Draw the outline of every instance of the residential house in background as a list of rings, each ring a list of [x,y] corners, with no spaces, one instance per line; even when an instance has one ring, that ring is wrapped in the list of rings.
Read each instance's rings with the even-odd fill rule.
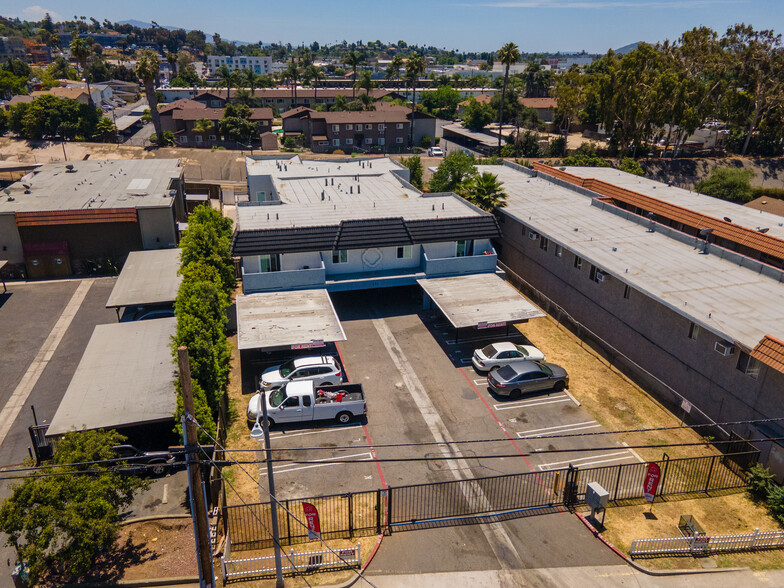
[[[530,108],[536,110],[539,119],[547,123],[553,122],[555,110],[557,107],[557,100],[548,96],[543,98],[520,98],[519,101],[522,106],[526,108]]]
[[[305,133],[305,129],[310,113],[315,112],[314,110],[306,107],[300,106],[287,111],[281,114],[283,134],[284,138],[288,136],[297,136]]]
[[[49,90],[35,91],[31,92],[30,96],[34,99],[41,96],[50,95],[60,98],[75,100],[84,104],[89,104],[89,96],[92,96],[93,104],[100,105],[102,101],[101,96],[101,90],[96,88],[91,85],[90,93],[89,95],[86,87],[82,88],[72,87],[54,87]]]
[[[314,153],[330,153],[337,149],[349,154],[354,151],[383,153],[400,152],[406,149],[409,141],[410,123],[407,113],[400,109],[396,110],[324,112],[310,111],[304,129],[306,144]]]

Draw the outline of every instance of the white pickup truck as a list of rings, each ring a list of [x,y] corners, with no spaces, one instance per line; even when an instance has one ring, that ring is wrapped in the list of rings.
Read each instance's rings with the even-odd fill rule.
[[[313,421],[334,419],[341,423],[347,423],[355,417],[363,415],[367,412],[364,394],[361,384],[346,384],[319,386],[313,381],[290,382],[266,395],[269,424]],[[262,416],[261,394],[257,393],[253,395],[248,404],[247,417],[249,422],[254,422]]]

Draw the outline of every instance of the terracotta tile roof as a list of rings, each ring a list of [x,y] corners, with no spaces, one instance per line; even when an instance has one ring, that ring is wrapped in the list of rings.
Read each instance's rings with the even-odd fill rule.
[[[535,162],[533,169],[603,195],[605,200],[614,203],[620,202],[652,212],[658,216],[698,229],[707,228],[713,229],[713,236],[718,237],[780,259],[784,259],[784,240],[755,230],[693,211],[689,209],[623,188],[592,178],[582,178],[550,166]]]
[[[119,222],[137,222],[137,210],[133,208],[114,208],[110,209],[92,209],[57,211],[16,212],[15,217],[17,227],[28,226],[104,223]]]
[[[485,94],[480,94],[474,97],[477,102],[485,104],[489,104],[492,98],[492,96]],[[470,103],[471,99],[470,98],[458,104],[461,106],[466,106]]]
[[[174,101],[159,108],[159,113],[163,113],[175,110],[188,108],[189,109],[205,109],[206,105],[201,102],[187,98],[183,98]]]
[[[553,109],[557,107],[557,102],[554,98],[548,97],[543,98],[520,98],[519,101],[521,105],[527,108],[544,109]]]
[[[757,345],[751,353],[751,357],[759,361],[780,372],[784,372],[784,342],[770,335],[766,335]]]

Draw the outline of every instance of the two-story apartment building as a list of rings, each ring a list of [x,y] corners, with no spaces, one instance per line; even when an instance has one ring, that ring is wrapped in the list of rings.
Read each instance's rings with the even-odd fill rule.
[[[779,262],[784,254],[782,218],[607,168],[555,168],[535,163],[535,172],[508,164],[504,166],[479,166],[480,172],[496,173],[508,196],[505,207],[499,210],[501,260],[509,269],[510,279],[546,309],[580,325],[578,332],[609,352],[615,365],[633,377],[680,416],[697,423],[777,419],[784,416],[784,272]],[[700,432],[716,436],[733,433],[756,440],[784,436],[784,422],[747,422]],[[781,480],[784,476],[784,448],[779,441],[759,443],[763,459]]]
[[[219,123],[225,113],[225,108],[211,108],[205,105],[206,100],[201,101],[186,99],[182,99],[162,107],[159,112],[162,129],[173,133],[178,144],[190,147],[234,146],[236,142],[224,140],[220,133]],[[268,108],[252,108],[250,120],[256,123],[258,127],[258,132],[254,137],[250,138],[255,145],[261,143],[261,135],[271,131],[273,116],[272,110]],[[211,125],[210,129],[197,128],[197,122],[204,119],[210,121]]]
[[[410,129],[410,122],[406,112],[402,110],[385,110],[377,111],[309,112],[303,125],[306,142],[314,153],[330,153],[338,149],[348,154],[354,151],[369,152],[401,152],[407,147]]]

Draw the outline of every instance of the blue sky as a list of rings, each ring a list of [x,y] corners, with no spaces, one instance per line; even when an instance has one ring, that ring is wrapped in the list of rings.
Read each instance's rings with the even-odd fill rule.
[[[507,41],[515,41],[522,51],[576,51],[603,52],[637,41],[653,42],[676,38],[684,31],[703,24],[723,33],[732,23],[745,22],[759,29],[770,28],[784,34],[784,0],[300,0],[274,3],[264,0],[230,0],[222,2],[211,0],[136,0],[130,3],[101,0],[40,0],[41,4],[32,5],[18,0],[0,0],[0,14],[37,20],[47,11],[64,19],[76,14],[117,21],[131,19],[203,30],[207,33],[218,32],[224,38],[251,41],[304,43],[367,40],[395,41],[402,39],[408,42],[469,51],[495,50]]]

